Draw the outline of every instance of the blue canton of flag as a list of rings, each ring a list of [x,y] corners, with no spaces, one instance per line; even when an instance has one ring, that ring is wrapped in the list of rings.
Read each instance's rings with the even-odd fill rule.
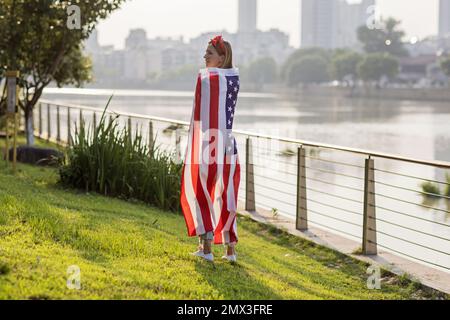
[[[235,140],[231,133],[233,124],[236,103],[240,85],[239,80],[239,76],[226,76],[227,81],[226,116],[226,126],[227,130],[226,145],[226,154],[237,154],[237,148]]]

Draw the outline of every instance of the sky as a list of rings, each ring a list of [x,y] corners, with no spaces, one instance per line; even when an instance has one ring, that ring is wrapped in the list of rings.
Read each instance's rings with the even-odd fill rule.
[[[118,49],[123,48],[126,36],[131,28],[142,28],[146,30],[148,38],[154,38],[158,36],[178,38],[182,36],[185,42],[203,32],[225,30],[232,33],[237,31],[238,7],[238,0],[128,0],[120,9],[112,13],[110,17],[100,23],[98,27],[100,45],[113,45]],[[377,0],[377,9],[379,14],[385,17],[391,16],[402,21],[401,27],[406,31],[407,39],[415,37],[420,39],[437,33],[438,25],[438,0]],[[276,27],[290,35],[290,44],[295,47],[300,47],[300,0],[258,0],[257,28],[264,31]],[[349,0],[349,2],[358,2],[358,0]]]

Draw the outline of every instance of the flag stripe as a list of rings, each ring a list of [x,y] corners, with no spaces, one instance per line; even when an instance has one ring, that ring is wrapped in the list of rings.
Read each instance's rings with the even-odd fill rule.
[[[201,78],[199,74],[197,81],[195,96],[192,112],[189,135],[188,136],[188,143],[182,172],[181,193],[181,207],[184,214],[189,236],[195,236],[198,232],[202,232],[202,225],[198,228],[198,222],[194,214],[195,212],[199,212],[200,209],[193,190],[191,171],[192,170],[191,161],[194,122],[194,118],[196,105],[200,98]]]

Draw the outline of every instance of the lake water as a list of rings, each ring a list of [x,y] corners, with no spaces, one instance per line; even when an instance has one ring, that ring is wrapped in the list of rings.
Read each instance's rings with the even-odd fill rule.
[[[351,99],[310,97],[297,99],[270,94],[240,93],[236,109],[233,128],[260,133],[388,153],[425,160],[440,160],[450,162],[450,103],[438,102]],[[421,178],[438,181],[442,191],[445,187],[445,173],[450,171],[428,166],[378,158],[374,158],[377,226],[377,242],[382,250],[386,248],[450,273],[450,200],[445,198],[431,200],[416,191],[421,191]],[[308,219],[311,223],[357,241],[361,239],[362,231],[364,156],[324,149],[307,148],[306,171]],[[43,98],[62,103],[78,104],[103,108],[112,92],[114,96],[109,109],[181,120],[190,122],[194,93],[186,92],[74,89],[47,89]],[[296,217],[296,156],[280,156],[279,151],[288,148],[296,151],[296,146],[283,145],[260,138],[253,140],[255,156],[255,185],[257,206],[269,209],[276,208],[280,215]],[[242,165],[245,160],[245,136],[235,135],[238,141]],[[239,198],[244,199],[245,191],[245,167],[243,164]],[[181,147],[183,154],[187,139],[183,137]],[[166,137],[165,143],[169,144],[171,138]],[[155,129],[164,129],[165,124]]]

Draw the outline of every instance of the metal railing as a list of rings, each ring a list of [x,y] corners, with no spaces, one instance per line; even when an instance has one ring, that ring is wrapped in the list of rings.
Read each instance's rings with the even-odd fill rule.
[[[262,134],[241,130],[233,130],[238,146],[240,160],[245,153],[245,163],[241,167],[241,182],[239,188],[239,199],[244,201],[246,210],[252,211],[258,208],[272,209],[274,213],[295,218],[297,230],[307,230],[309,224],[328,230],[361,243],[362,254],[375,255],[380,248],[450,273],[450,183],[431,176],[450,169],[450,162],[424,160],[367,150]],[[73,135],[76,123],[82,119],[86,122],[96,123],[103,109],[67,104],[59,104],[42,99],[35,109],[35,135],[66,144]],[[181,146],[187,143],[188,122],[164,118],[107,110],[108,114],[119,114],[123,125],[147,131],[145,135],[149,144],[157,137],[156,142],[168,151],[175,151],[176,156],[182,159]],[[434,183],[447,189],[448,194],[436,194],[413,188],[411,181]],[[442,201],[446,202],[447,207],[442,206]],[[397,166],[398,170],[390,169]]]

